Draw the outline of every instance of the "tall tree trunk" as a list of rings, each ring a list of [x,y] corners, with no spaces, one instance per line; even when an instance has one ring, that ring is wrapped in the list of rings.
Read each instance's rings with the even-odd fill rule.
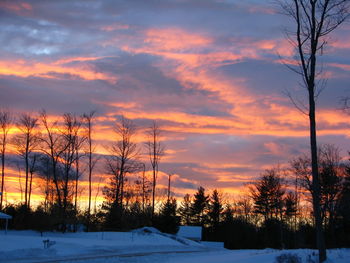
[[[155,208],[155,202],[156,188],[156,184],[158,168],[158,158],[157,140],[157,135],[158,129],[154,122],[153,127],[153,140],[152,145],[153,143],[153,150],[152,148],[153,154],[153,161],[150,163],[152,163],[153,173],[152,196],[152,217],[153,219]]]
[[[83,117],[85,120],[87,127],[88,136],[87,134],[88,150],[88,205],[87,216],[88,224],[87,228],[89,229],[91,211],[92,193],[92,173],[94,168],[95,162],[93,159],[93,151],[94,151],[92,143],[92,123],[95,112],[96,111],[92,111],[88,114],[84,114]]]
[[[76,151],[76,170],[75,187],[75,204],[74,202],[75,211],[77,211],[77,205],[78,193],[78,189],[79,173],[79,154],[77,148]]]
[[[319,252],[319,261],[322,262],[326,260],[327,256],[322,227],[322,221],[320,205],[320,187],[318,165],[316,128],[315,85],[315,79],[317,82],[317,57],[322,55],[325,46],[329,39],[328,35],[346,20],[349,16],[350,4],[350,0],[279,0],[281,6],[285,14],[291,18],[296,27],[295,32],[287,33],[288,37],[296,49],[298,54],[299,70],[293,68],[293,71],[301,75],[308,91],[308,98],[309,106],[308,113],[297,106],[302,111],[309,116],[310,145],[312,168],[312,199],[316,230],[317,245]]]
[[[89,188],[88,205],[88,217],[90,218],[91,211],[91,207],[92,189],[92,152],[91,135],[89,130],[89,178],[88,176],[89,184]]]
[[[5,171],[5,147],[2,147],[1,158],[2,167],[1,170],[1,192],[0,199],[1,197],[0,204],[0,211],[2,210],[3,204],[4,188]]]
[[[30,207],[32,191],[33,177],[34,172],[37,158],[38,157],[34,154],[32,162],[30,166],[30,178],[29,185],[28,202],[28,207]]]
[[[156,183],[156,172],[154,167],[153,169],[153,175],[152,190],[152,217],[153,219],[155,208],[155,199]]]
[[[57,162],[53,157],[52,162],[53,160],[52,169],[53,175],[53,179],[57,194],[57,201],[60,209],[62,208],[62,204],[61,193],[58,182],[57,173]]]
[[[143,162],[143,167],[142,182],[142,210],[144,213],[145,209],[145,194],[146,196],[145,190],[146,192],[145,183],[145,165]]]
[[[28,139],[26,143],[25,156],[25,205],[28,206],[28,196],[29,180],[29,164],[28,147]]]
[[[31,200],[32,188],[33,176],[33,172],[30,172],[30,178],[29,185],[28,200],[28,207],[30,207]]]
[[[317,148],[316,125],[315,102],[314,98],[313,89],[309,89],[309,109],[310,131],[311,158],[312,160],[312,187],[313,209],[316,227],[316,239],[317,245],[319,252],[319,261],[322,262],[326,260],[326,250],[322,224],[320,206],[320,189],[319,176],[318,165]]]
[[[159,165],[160,160],[164,152],[164,148],[160,141],[161,130],[160,129],[156,122],[154,121],[151,127],[150,126],[147,132],[148,136],[149,136],[148,141],[146,144],[148,151],[150,160],[152,167],[153,172],[152,193],[152,217],[154,216],[155,206],[156,190],[156,186],[157,176]]]

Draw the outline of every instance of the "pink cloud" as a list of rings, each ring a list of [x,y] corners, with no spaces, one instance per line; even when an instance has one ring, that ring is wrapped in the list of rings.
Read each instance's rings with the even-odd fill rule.
[[[11,11],[15,13],[20,14],[24,11],[32,11],[33,9],[32,5],[26,2],[17,2],[2,1],[4,2],[0,2],[0,8],[2,8]]]
[[[98,79],[107,81],[113,83],[117,81],[117,77],[104,73],[100,72],[96,72],[91,66],[87,65],[65,66],[59,65],[62,64],[67,63],[67,61],[74,61],[72,60],[65,60],[66,62],[49,63],[37,62],[23,61],[25,60],[9,61],[4,60],[0,62],[0,75],[12,75],[21,77],[25,77],[34,76],[46,78],[61,78],[58,74],[67,74],[78,77],[85,80],[96,80]]]
[[[178,28],[168,28],[160,29],[152,28],[143,33],[145,34],[144,42],[151,50],[166,51],[180,51],[189,50],[193,48],[199,48],[207,46],[212,43],[212,39],[209,38],[202,35],[191,32]]]

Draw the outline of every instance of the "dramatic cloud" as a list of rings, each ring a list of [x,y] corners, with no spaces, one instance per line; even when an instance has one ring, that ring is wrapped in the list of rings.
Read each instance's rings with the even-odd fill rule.
[[[108,154],[106,147],[114,138],[113,125],[121,115],[131,119],[139,126],[138,141],[142,147],[145,137],[143,133],[153,120],[157,120],[163,129],[163,141],[166,146],[166,154],[160,165],[160,187],[166,187],[168,173],[173,174],[174,192],[178,195],[195,191],[200,184],[209,189],[219,188],[228,193],[240,194],[245,184],[257,177],[262,170],[277,164],[286,165],[292,157],[308,152],[308,118],[296,109],[287,95],[288,91],[302,108],[306,101],[306,91],[300,84],[302,80],[287,68],[296,64],[293,48],[284,36],[285,29],[293,29],[291,22],[266,1],[254,0],[245,1],[231,0],[178,1],[174,0],[152,1],[94,1],[90,0],[56,1],[33,0],[29,1],[1,1],[0,6],[0,93],[0,104],[17,112],[35,112],[43,108],[56,118],[66,112],[82,113],[97,109],[96,131],[94,138],[99,144],[98,151],[101,156]],[[336,34],[332,35],[321,61],[323,71],[320,79],[326,80],[326,87],[318,99],[318,131],[320,143],[333,143],[342,147],[344,155],[350,148],[349,116],[339,110],[341,97],[350,96],[350,64],[349,25],[344,25]],[[12,165],[10,184],[13,196],[19,198],[16,179],[16,167]],[[99,166],[99,173],[103,179],[95,178],[95,189],[106,180],[102,162]],[[148,162],[147,157],[143,155],[144,162]],[[87,185],[83,177],[82,186]]]

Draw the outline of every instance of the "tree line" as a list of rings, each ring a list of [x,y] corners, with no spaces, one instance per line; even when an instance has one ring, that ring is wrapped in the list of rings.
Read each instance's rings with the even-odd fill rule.
[[[96,212],[92,210],[93,184],[96,180],[97,174],[95,170],[97,162],[102,162],[103,172],[109,175],[109,182],[102,190],[105,200],[102,208],[117,211],[118,217],[123,217],[125,199],[127,204],[136,193],[134,188],[138,188],[142,196],[142,206],[151,206],[151,215],[154,216],[158,167],[161,158],[164,152],[164,147],[160,139],[161,131],[157,123],[153,122],[146,130],[147,139],[144,144],[151,164],[152,178],[148,179],[146,175],[146,164],[142,162],[140,157],[142,153],[139,146],[134,142],[136,128],[132,121],[121,116],[113,126],[114,134],[110,144],[105,147],[108,152],[102,160],[96,149],[97,144],[93,137],[96,115],[94,111],[79,116],[72,113],[66,113],[56,118],[47,115],[46,111],[42,110],[38,114],[22,113],[17,116],[8,110],[0,110],[0,129],[1,189],[0,212],[15,208],[28,216],[32,211],[32,195],[35,185],[39,186],[43,199],[38,208],[41,213],[46,213],[52,217],[53,224],[58,230],[66,231],[68,226],[76,223],[79,216],[84,218],[84,222],[89,228]],[[6,159],[16,159],[19,171],[24,170],[24,179],[19,174],[19,186],[21,194],[21,200],[20,204],[5,206],[4,198],[6,194],[6,166],[14,163],[7,164]],[[80,211],[79,204],[79,197],[83,189],[79,184],[84,174],[88,180],[88,202],[87,207]],[[129,175],[135,176],[141,174],[141,180],[135,180],[135,184],[129,182]]]
[[[136,139],[137,129],[132,121],[122,117],[114,125],[114,135],[106,149],[108,153],[102,160],[97,157],[96,150],[97,143],[93,139],[95,112],[78,116],[66,113],[57,120],[51,120],[43,110],[36,116],[25,113],[14,119],[9,111],[0,111],[1,134],[2,190],[6,181],[6,176],[4,168],[7,143],[13,147],[20,159],[25,171],[22,203],[16,204],[9,204],[1,210],[14,216],[10,226],[17,229],[25,229],[73,231],[77,230],[79,225],[84,225],[90,231],[128,230],[144,226],[153,226],[164,232],[176,233],[180,225],[203,226],[203,240],[224,241],[226,248],[259,248],[268,247],[285,248],[316,247],[315,232],[312,204],[312,160],[306,155],[296,157],[289,162],[289,167],[274,167],[265,171],[255,180],[247,185],[245,195],[237,200],[230,200],[217,190],[213,189],[209,195],[201,186],[194,195],[187,194],[180,200],[175,198],[171,188],[171,174],[168,175],[168,187],[162,191],[156,189],[159,165],[164,152],[164,146],[161,140],[161,129],[154,121],[146,132],[147,141],[140,146]],[[328,247],[350,246],[350,165],[341,158],[339,149],[333,145],[321,145],[318,152],[320,191],[320,209],[321,219]],[[93,170],[100,161],[109,181],[101,190],[105,200],[99,209],[91,209],[92,193],[92,184],[97,173]],[[79,209],[78,202],[81,176],[85,173],[88,180],[88,204],[86,209]],[[31,203],[34,180],[39,180],[43,195],[43,202],[34,208]],[[148,157],[151,176],[147,177],[146,164],[140,159],[142,145]],[[11,127],[16,127],[17,131],[13,134],[9,133]],[[156,196],[163,196],[162,202],[156,202]]]

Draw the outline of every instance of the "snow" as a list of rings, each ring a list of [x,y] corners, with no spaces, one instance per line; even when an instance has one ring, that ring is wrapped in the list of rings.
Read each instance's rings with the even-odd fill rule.
[[[191,239],[200,241],[202,237],[202,227],[200,226],[180,226],[177,235],[182,237],[189,238]]]
[[[256,250],[227,250],[223,248],[210,246],[206,244],[184,239],[177,236],[162,233],[155,229],[149,228],[143,228],[129,232],[104,232],[82,233],[44,233],[42,237],[39,232],[31,231],[8,231],[7,235],[2,231],[0,231],[0,262],[6,262],[10,263],[15,262],[31,263],[36,262],[74,262],[97,263],[105,262],[110,263],[116,262],[145,263],[193,263],[197,262],[204,263],[232,263],[236,262],[243,263],[273,263],[278,255],[289,253],[297,254],[302,260],[302,262],[308,262],[308,258],[316,258],[316,251],[304,249],[294,250],[276,250],[272,249]],[[349,262],[350,254],[350,249],[334,249],[328,251],[329,259],[328,263],[342,263]],[[44,248],[43,240],[48,240],[55,244],[48,248]]]
[[[12,219],[12,216],[8,215],[4,213],[0,212],[0,219]]]
[[[206,241],[201,241],[201,244],[206,245],[204,246],[219,248],[224,248],[224,242],[220,242]]]

